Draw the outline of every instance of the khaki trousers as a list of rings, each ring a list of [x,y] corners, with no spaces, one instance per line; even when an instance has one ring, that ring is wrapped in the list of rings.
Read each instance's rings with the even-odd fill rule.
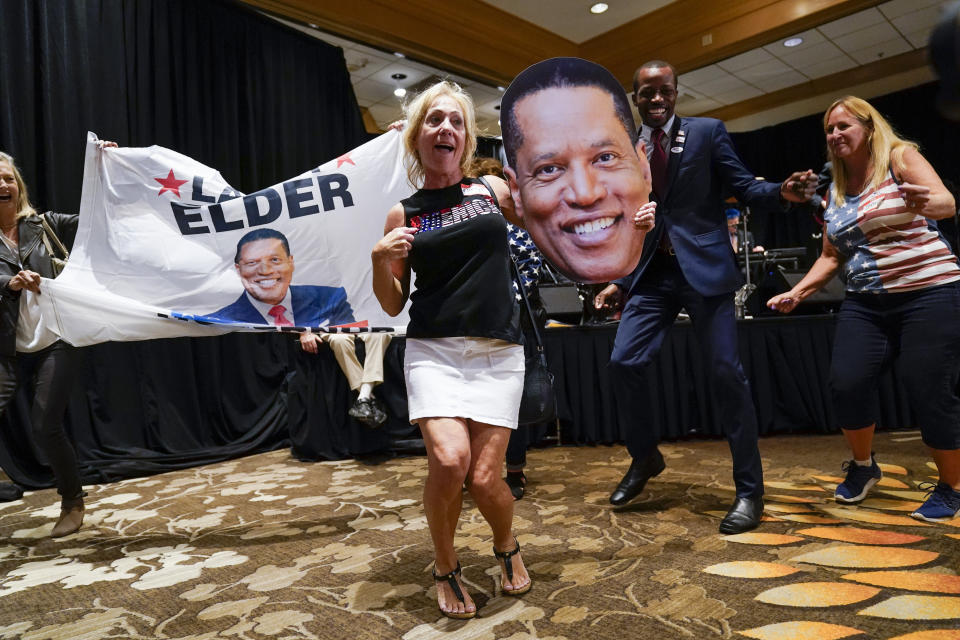
[[[363,383],[369,383],[375,386],[383,382],[383,360],[386,349],[392,337],[390,333],[334,334],[320,333],[323,342],[329,345],[341,369],[346,377],[351,390],[357,391]],[[364,342],[366,355],[362,366],[356,354],[354,339],[358,338]]]

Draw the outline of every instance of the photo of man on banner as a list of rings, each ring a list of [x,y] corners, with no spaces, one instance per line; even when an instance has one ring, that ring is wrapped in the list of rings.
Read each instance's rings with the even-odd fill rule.
[[[636,149],[636,128],[625,90],[609,71],[599,65],[577,58],[553,58],[528,67],[513,80],[501,99],[501,125],[508,164],[505,168],[516,210],[537,247],[559,271],[572,280],[585,283],[607,282],[631,273],[640,260],[646,232],[653,228],[655,204],[648,201],[651,188],[650,170],[643,147]]]
[[[291,285],[294,269],[294,260],[286,235],[269,227],[249,231],[238,241],[234,264],[244,288],[238,299],[230,305],[210,314],[211,319],[235,322],[289,326],[325,327],[354,322],[354,317],[344,287]]]

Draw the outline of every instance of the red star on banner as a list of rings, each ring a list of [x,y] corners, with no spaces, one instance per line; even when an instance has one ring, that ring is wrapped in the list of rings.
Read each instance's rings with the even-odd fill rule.
[[[176,194],[179,199],[181,196],[179,190],[180,186],[187,182],[187,180],[178,180],[175,176],[172,168],[166,178],[153,178],[163,186],[159,191],[158,196],[163,194],[164,192],[169,191]]]
[[[344,163],[348,163],[354,166],[356,166],[353,160],[350,158],[349,153],[347,153],[337,158],[337,168],[340,168]]]

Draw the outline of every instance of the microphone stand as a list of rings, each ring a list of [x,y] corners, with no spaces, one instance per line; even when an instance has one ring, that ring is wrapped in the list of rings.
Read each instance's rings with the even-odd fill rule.
[[[748,240],[748,221],[750,214],[750,210],[748,206],[743,206],[741,218],[742,229],[743,247],[745,262],[745,271],[746,283],[735,293],[735,312],[737,320],[743,320],[746,316],[745,309],[746,301],[756,288],[756,285],[751,282],[750,254],[752,249],[749,245]]]

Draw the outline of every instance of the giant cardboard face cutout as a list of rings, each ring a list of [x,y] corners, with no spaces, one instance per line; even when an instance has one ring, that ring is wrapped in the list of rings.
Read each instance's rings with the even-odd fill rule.
[[[503,135],[509,166],[505,169],[517,211],[538,248],[565,275],[574,281],[590,283],[605,282],[630,274],[640,260],[645,234],[634,226],[634,214],[648,199],[650,191],[649,168],[644,154],[634,147],[635,126],[625,92],[607,70],[593,63],[574,58],[555,58],[534,65],[518,75],[505,93],[501,105]]]

